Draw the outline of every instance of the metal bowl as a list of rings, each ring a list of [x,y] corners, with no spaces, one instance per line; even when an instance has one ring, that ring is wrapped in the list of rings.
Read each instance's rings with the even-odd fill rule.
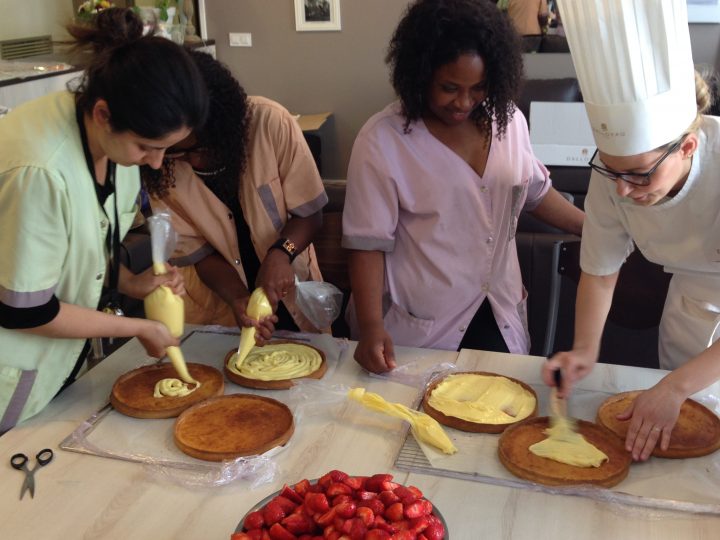
[[[243,524],[248,514],[259,510],[272,500],[272,499],[280,494],[282,490],[278,490],[267,496],[258,502],[246,512],[240,520],[234,532],[243,532]],[[433,505],[433,510],[432,514],[439,518],[445,530],[444,540],[449,540],[450,538],[448,526],[446,521],[443,516],[435,505]],[[310,481],[313,485],[317,482],[317,478]]]

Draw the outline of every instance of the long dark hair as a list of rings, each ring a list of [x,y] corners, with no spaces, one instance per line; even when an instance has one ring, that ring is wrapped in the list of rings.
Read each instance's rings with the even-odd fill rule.
[[[250,105],[245,91],[226,66],[209,55],[198,51],[191,51],[190,55],[198,68],[206,84],[209,96],[209,112],[207,120],[203,126],[197,128],[194,133],[198,145],[207,148],[210,162],[216,164],[217,174],[202,178],[208,186],[226,205],[233,199],[237,200],[240,178],[245,169],[248,157],[248,146],[250,114]],[[142,166],[142,176],[146,190],[154,197],[161,198],[174,183],[172,160],[166,160],[163,167],[158,171]]]
[[[411,122],[420,118],[427,108],[428,93],[433,75],[438,68],[457,59],[462,54],[475,53],[483,59],[486,71],[487,98],[472,112],[471,119],[486,133],[491,133],[493,118],[497,125],[498,135],[502,136],[513,114],[522,76],[522,58],[520,38],[506,15],[498,10],[495,4],[487,0],[418,0],[409,6],[394,33],[389,45],[386,61],[391,68],[391,82],[401,102],[407,131]]]
[[[89,49],[94,53],[81,81],[73,90],[79,109],[88,114],[98,99],[106,100],[111,115],[110,122],[115,132],[131,131],[144,138],[155,139],[184,127],[194,128],[203,123],[207,113],[207,92],[200,73],[184,48],[167,39],[151,35],[143,36],[143,23],[131,9],[111,8],[97,14],[92,24],[73,24],[67,27],[77,49]]]

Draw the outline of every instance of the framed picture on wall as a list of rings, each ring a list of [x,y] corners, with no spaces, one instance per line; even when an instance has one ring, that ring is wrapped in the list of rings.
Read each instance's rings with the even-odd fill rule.
[[[687,0],[688,16],[688,23],[720,23],[720,0]]]
[[[341,30],[340,12],[340,0],[294,0],[295,11],[296,31],[337,31]]]

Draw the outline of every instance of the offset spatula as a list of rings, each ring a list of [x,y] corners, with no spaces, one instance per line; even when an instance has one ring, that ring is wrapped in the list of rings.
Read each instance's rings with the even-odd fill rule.
[[[553,373],[555,385],[551,390],[550,395],[550,409],[553,416],[562,417],[567,417],[567,404],[566,400],[558,396],[558,391],[562,385],[562,376],[561,371],[558,367]]]
[[[563,424],[571,431],[576,431],[576,423],[574,419],[568,416],[567,411],[567,399],[558,397],[558,389],[560,389],[562,385],[562,374],[560,369],[556,369],[553,374],[555,385],[551,390],[550,395],[551,425]]]

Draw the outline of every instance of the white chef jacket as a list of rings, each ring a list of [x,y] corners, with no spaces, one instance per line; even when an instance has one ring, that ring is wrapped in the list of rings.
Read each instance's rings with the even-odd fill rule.
[[[582,234],[581,267],[584,272],[594,275],[608,275],[618,271],[632,248],[633,241],[648,260],[664,266],[666,271],[673,274],[660,327],[660,366],[665,369],[676,368],[700,353],[716,340],[720,316],[720,118],[706,116],[698,134],[699,142],[686,183],[674,197],[649,207],[642,207],[617,194],[615,183],[594,172],[585,203],[586,217]]]

